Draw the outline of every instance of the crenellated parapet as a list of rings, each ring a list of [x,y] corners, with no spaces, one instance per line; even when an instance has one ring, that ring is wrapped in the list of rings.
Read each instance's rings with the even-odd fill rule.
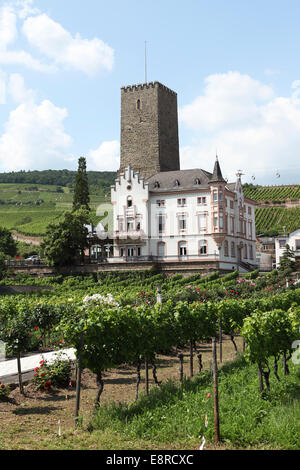
[[[141,84],[137,84],[129,85],[125,87],[121,87],[122,92],[124,93],[138,91],[151,88],[159,88],[171,94],[176,96],[178,94],[172,90],[164,85],[157,81],[153,81],[155,82],[149,82]]]

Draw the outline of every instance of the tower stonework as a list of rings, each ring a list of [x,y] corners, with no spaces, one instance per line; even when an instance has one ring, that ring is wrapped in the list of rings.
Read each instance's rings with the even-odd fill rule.
[[[145,179],[146,179],[157,173],[167,171],[180,170],[179,151],[178,125],[177,94],[165,86],[158,82],[149,82],[149,83],[124,87],[121,90],[121,139],[120,172],[124,172],[129,165]]]

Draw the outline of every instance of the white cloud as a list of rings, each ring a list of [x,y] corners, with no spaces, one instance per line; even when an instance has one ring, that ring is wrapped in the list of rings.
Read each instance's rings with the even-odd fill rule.
[[[21,102],[16,109],[10,112],[9,118],[4,127],[4,132],[0,138],[0,167],[1,171],[12,171],[34,169],[61,168],[66,167],[65,162],[69,162],[71,157],[69,151],[72,141],[71,137],[64,132],[64,121],[68,114],[66,109],[57,107],[50,100],[43,100],[40,104],[36,104],[34,100],[35,96],[33,90],[26,90],[23,78],[17,74],[10,75],[8,90],[16,102]]]
[[[6,104],[6,74],[2,71],[0,69],[0,104]]]
[[[217,74],[209,76],[205,79],[206,85],[203,95],[198,97],[190,104],[183,107],[180,111],[180,119],[190,128],[197,131],[214,131],[225,127],[240,126],[252,119],[256,121],[259,116],[259,111],[261,104],[269,101],[274,95],[273,90],[268,86],[264,85],[248,76],[240,74],[239,72],[229,72],[226,74]]]
[[[41,14],[37,16],[27,18],[24,23],[23,27],[23,31],[29,43],[33,45],[42,53],[54,61],[57,65],[61,65],[67,69],[75,69],[90,75],[94,75],[103,70],[111,71],[114,60],[114,50],[101,40],[97,38],[90,40],[82,38],[78,33],[74,37],[58,23],[53,20],[46,14]]]
[[[118,141],[103,141],[100,145],[96,150],[90,150],[88,154],[88,159],[90,168],[96,171],[116,171],[119,169],[120,145]]]
[[[17,13],[20,18],[23,19],[27,18],[30,15],[39,14],[40,10],[34,6],[34,0],[16,0],[15,4],[16,6]]]
[[[56,70],[56,66],[45,64],[36,59],[29,53],[23,50],[18,50],[20,51],[10,49],[9,46],[13,45],[18,37],[17,24],[17,16],[13,6],[5,5],[0,10],[0,64],[7,65],[21,65],[34,70],[42,72],[52,72]]]
[[[16,40],[17,36],[16,16],[13,9],[7,5],[0,10],[0,50],[6,50],[7,46],[14,42]]]
[[[34,102],[35,98],[35,93],[33,90],[27,89],[25,87],[24,78],[20,74],[16,73],[10,75],[9,79],[8,90],[11,96],[15,102],[19,103],[30,102]]]
[[[271,87],[238,72],[229,72],[225,74],[220,74],[207,77],[203,95],[198,97],[190,104],[182,108],[179,112],[181,125],[191,130],[193,134],[193,144],[181,148],[181,158],[182,168],[201,167],[211,172],[217,149],[223,172],[230,180],[235,179],[235,172],[240,169],[245,173],[244,180],[250,181],[255,174],[255,183],[264,184],[295,183],[299,178],[299,163],[298,150],[300,146],[300,92],[298,80],[293,83],[293,91],[290,97],[284,97],[276,96],[274,91]],[[281,173],[281,181],[276,180],[276,169]]]

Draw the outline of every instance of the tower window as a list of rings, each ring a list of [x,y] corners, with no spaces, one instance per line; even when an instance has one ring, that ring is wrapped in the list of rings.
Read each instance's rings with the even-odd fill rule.
[[[133,207],[132,206],[132,197],[130,196],[128,196],[127,201],[127,208]]]
[[[136,103],[136,109],[139,110],[141,109],[141,102],[139,98]]]

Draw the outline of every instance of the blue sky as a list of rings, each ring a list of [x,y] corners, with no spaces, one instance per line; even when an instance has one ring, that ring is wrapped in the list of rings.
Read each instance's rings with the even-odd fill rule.
[[[92,0],[0,0],[0,171],[39,169],[76,169],[79,156],[86,156],[89,170],[117,170],[119,160],[120,124],[120,87],[144,82],[144,45],[147,40],[147,80],[161,82],[178,93],[180,154],[182,168],[202,168],[212,172],[216,152],[225,176],[232,182],[238,169],[244,173],[243,180],[257,184],[299,184],[300,122],[300,67],[298,59],[300,32],[300,2],[292,0],[281,1],[277,0],[158,0],[133,2]]]

